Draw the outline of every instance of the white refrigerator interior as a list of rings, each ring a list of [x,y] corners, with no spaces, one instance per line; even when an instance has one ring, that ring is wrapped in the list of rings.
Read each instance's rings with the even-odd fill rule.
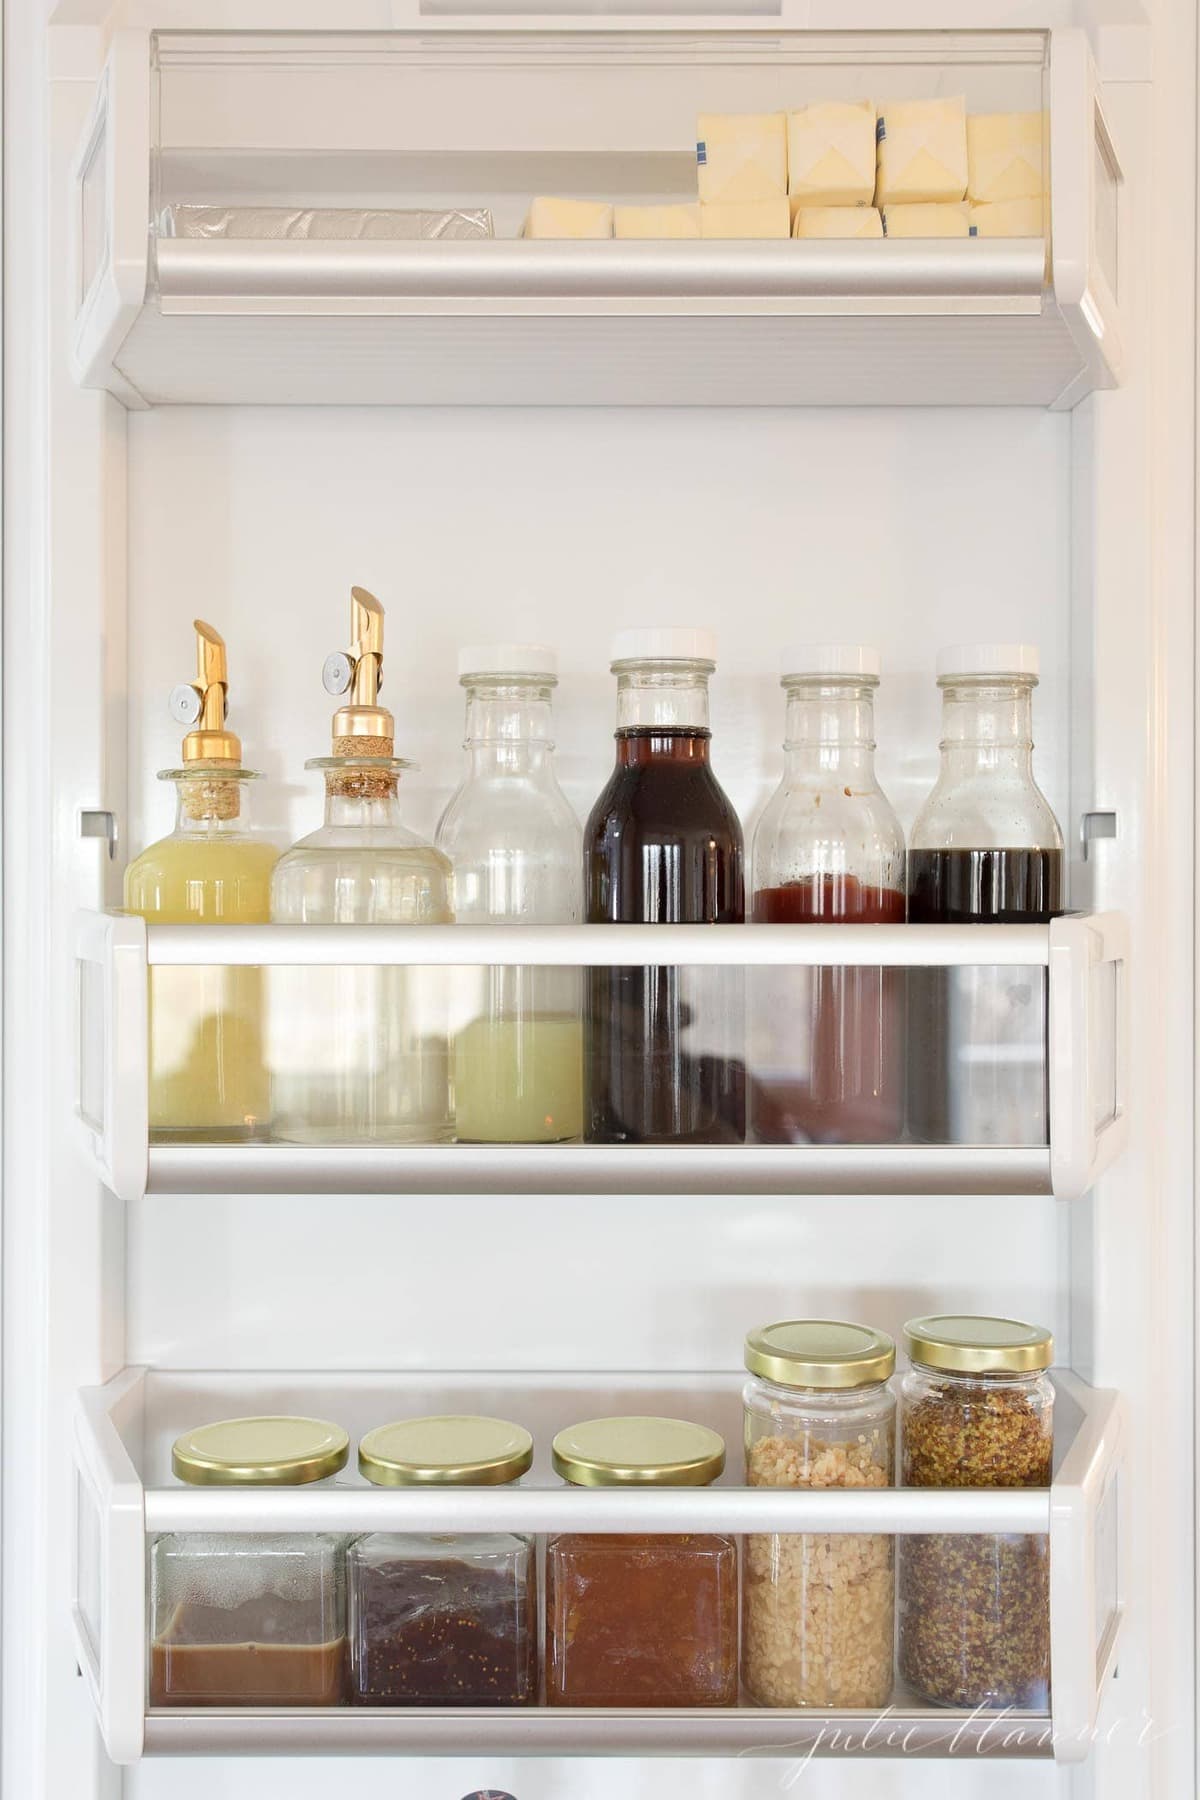
[[[1196,17],[1183,0],[876,6],[858,1],[503,13],[484,0],[81,1],[6,5],[5,930],[3,1794],[41,1800],[319,1799],[455,1800],[487,1788],[524,1800],[825,1800],[1178,1800],[1195,1791],[1193,1613],[1192,822],[1195,494]],[[556,1191],[421,1190],[413,1160],[250,1186],[214,1159],[216,1191],[199,1191],[186,1148],[166,1157],[80,1116],[82,942],[113,960],[95,913],[119,907],[125,861],[169,830],[179,733],[164,700],[190,663],[193,618],[211,618],[231,646],[231,718],[259,782],[254,819],[282,847],[318,826],[331,704],[320,683],[356,582],[388,607],[387,678],[406,823],[430,836],[462,769],[458,647],[507,639],[558,647],[557,770],[582,818],[612,769],[611,637],[625,626],[690,623],[716,632],[712,761],[749,834],[782,769],[781,648],[823,638],[879,647],[878,774],[907,832],[938,768],[940,646],[997,640],[1039,645],[1036,772],[1063,830],[1069,907],[1100,919],[1041,946],[1058,1019],[1048,1154],[961,1179],[904,1181],[902,1162],[773,1182],[737,1156],[635,1193],[600,1165]],[[1037,1493],[1058,1559],[1051,1632],[1065,1730],[1036,1757],[914,1740],[870,1755],[839,1736],[731,1740],[681,1714],[654,1732],[533,1734],[425,1721],[413,1739],[347,1708],[330,1736],[308,1721],[144,1717],[144,1555],[174,1433],[207,1417],[280,1405],[365,1425],[438,1401],[560,1423],[568,1397],[708,1408],[729,1436],[728,1519],[741,1502],[737,1380],[746,1330],[774,1318],[860,1318],[896,1335],[911,1315],[945,1310],[1032,1319],[1054,1331],[1064,1426],[1054,1486]],[[1050,123],[1048,240],[541,244],[515,236],[532,192],[663,202],[688,198],[694,115],[872,95],[882,80],[899,96],[966,92],[973,110],[1046,108]],[[497,240],[334,244],[190,240],[162,223],[174,206],[490,206]],[[132,934],[123,994],[143,1006],[147,948]],[[94,1556],[131,1585],[96,1602],[84,1591]],[[1106,1073],[1121,1127],[1107,1141],[1094,1090]]]

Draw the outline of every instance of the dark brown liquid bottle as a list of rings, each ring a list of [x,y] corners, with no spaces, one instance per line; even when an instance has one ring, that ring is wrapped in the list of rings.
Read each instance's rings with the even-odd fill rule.
[[[713,774],[709,759],[707,680],[714,666],[710,639],[703,632],[637,632],[622,633],[614,649],[614,671],[618,676],[617,763],[592,811],[584,838],[587,919],[595,923],[741,923],[744,918],[743,839],[737,815]],[[591,1143],[741,1142],[745,1133],[745,1079],[741,1040],[744,1007],[742,970],[665,966],[589,970],[585,1043],[585,1133]]]
[[[1062,834],[1032,772],[1032,691],[1037,683],[1037,652],[1029,645],[974,645],[942,651],[937,665],[943,697],[942,761],[938,781],[914,825],[909,856],[909,922],[915,924],[1043,924],[1063,910]],[[909,971],[909,1135],[925,1142],[1040,1145],[1048,1141],[1046,972],[1044,968],[979,966]]]

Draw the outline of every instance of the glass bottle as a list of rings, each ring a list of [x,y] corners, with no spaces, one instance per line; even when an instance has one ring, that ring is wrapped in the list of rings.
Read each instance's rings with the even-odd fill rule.
[[[454,915],[459,923],[573,924],[582,920],[582,830],[555,777],[551,701],[557,681],[555,653],[542,645],[505,644],[464,649],[459,656],[460,683],[466,691],[467,774],[444,810],[436,841],[454,867]],[[454,1082],[457,1137],[474,1142],[547,1142],[579,1138],[582,1128],[582,1049],[580,972],[572,969],[513,967],[463,971],[474,991],[459,990],[464,1016],[456,1020]]]
[[[562,1533],[548,1537],[546,1548],[546,1693],[547,1705],[618,1708],[731,1706],[737,1704],[738,1558],[736,1539],[720,1534],[647,1534]],[[587,1421],[559,1433],[553,1441],[553,1467],[567,1482],[579,1486],[645,1485],[706,1486],[725,1468],[725,1444],[717,1432],[686,1421],[650,1417],[619,1417]]]
[[[151,1706],[203,1707],[331,1706],[343,1702],[345,1691],[345,1536],[326,1533],[185,1533],[160,1535],[151,1545],[149,1699]],[[291,1486],[331,1479],[347,1463],[348,1436],[340,1426],[316,1419],[274,1416],[221,1421],[185,1434],[174,1442],[171,1467],[179,1479],[196,1485]]]
[[[904,923],[906,908],[903,830],[875,776],[873,698],[879,682],[879,653],[865,646],[811,645],[787,653],[781,682],[787,697],[784,776],[755,829],[752,855],[753,919],[763,923]],[[753,1132],[761,1141],[896,1142],[903,1133],[904,1043],[904,978],[901,970],[863,965],[756,970],[752,1016],[754,1048]]]
[[[742,1677],[749,1698],[761,1706],[881,1709],[888,1704],[893,1684],[894,1600],[894,1539],[875,1533],[748,1534],[744,1542],[742,1601]],[[747,1336],[745,1362],[753,1378],[744,1387],[746,1485],[809,1489],[890,1487],[894,1482],[895,1399],[888,1384],[896,1361],[892,1338],[866,1327],[837,1321],[804,1320],[775,1323]]]
[[[348,1572],[351,1698],[354,1704],[397,1706],[507,1706],[537,1703],[537,1587],[535,1542],[531,1536],[495,1531],[468,1533],[373,1532],[355,1540],[348,1553]],[[462,1415],[404,1420],[369,1431],[359,1446],[359,1468],[369,1481],[381,1486],[510,1484],[519,1480],[532,1462],[532,1438],[523,1427],[498,1419]]]
[[[446,982],[437,968],[364,966],[273,969],[270,1008],[273,1135],[298,1143],[391,1143],[440,1141],[452,1136]],[[363,589],[352,589],[353,653],[328,659],[325,685],[338,694],[351,690],[351,701],[333,716],[333,756],[307,764],[325,773],[325,824],[279,858],[271,885],[271,918],[278,924],[436,924],[452,922],[450,863],[441,851],[402,824],[397,795],[399,774],[412,765],[394,757],[393,715],[378,704],[383,652],[383,608]]]
[[[256,773],[243,767],[240,738],[226,728],[228,681],[225,643],[212,626],[196,620],[198,679],[175,689],[170,699],[173,718],[194,727],[183,739],[181,768],[159,771],[159,779],[176,785],[176,823],[173,833],[148,847],[127,867],[124,885],[125,908],[154,924],[255,924],[268,922],[271,874],[279,853],[274,846],[255,835],[249,819],[248,788]],[[261,970],[251,967],[161,967],[149,970],[149,1127],[152,1138],[226,1140],[252,1137],[265,1126],[269,1108],[269,1083],[264,1059]]]
[[[1043,1534],[929,1534],[901,1538],[898,1584],[900,1676],[917,1695],[934,1705],[1047,1710],[1050,1690],[1049,1538]],[[912,1366],[901,1387],[903,1485],[930,1488],[1049,1487],[1052,1468],[1054,1387],[1046,1372],[1054,1355],[1050,1332],[1009,1319],[930,1317],[909,1321],[903,1330]]]
[[[590,923],[741,923],[744,918],[743,843],[741,823],[711,769],[707,681],[715,668],[715,640],[709,632],[688,629],[626,630],[615,639],[611,666],[618,679],[616,769],[592,809],[584,834],[586,905]],[[585,1131],[590,1142],[740,1142],[745,1136],[745,1072],[742,1060],[744,973],[737,968],[702,970],[669,965],[649,968],[597,968],[588,972],[585,1053]]]
[[[1038,652],[1032,645],[958,645],[939,652],[937,667],[943,698],[941,761],[938,778],[912,829],[909,857],[909,920],[914,923],[1045,923],[1063,910],[1063,854],[1061,830],[1033,775],[1032,694],[1038,679]],[[966,967],[909,972],[909,1130],[922,1141],[1027,1145],[1048,1142],[1045,969]]]

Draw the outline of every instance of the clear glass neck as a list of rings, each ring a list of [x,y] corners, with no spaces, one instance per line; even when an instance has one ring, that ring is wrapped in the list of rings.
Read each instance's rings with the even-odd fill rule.
[[[1032,693],[1036,683],[1033,678],[999,680],[980,678],[941,683],[943,696],[941,752],[943,767],[956,772],[1006,767],[1032,771]]]
[[[401,825],[398,789],[398,777],[392,774],[374,773],[364,779],[326,772],[325,826],[340,829],[389,829]]]
[[[546,676],[496,676],[488,678],[474,678],[463,683],[467,693],[465,746],[472,772],[528,768],[547,760],[554,749],[552,699],[556,682]]]
[[[873,714],[874,682],[858,678],[839,680],[824,676],[787,679],[784,683],[787,698],[784,748],[789,772],[872,770],[875,745]]]
[[[617,731],[707,731],[709,727],[708,680],[715,666],[709,661],[648,661],[620,663],[613,665],[618,680]]]

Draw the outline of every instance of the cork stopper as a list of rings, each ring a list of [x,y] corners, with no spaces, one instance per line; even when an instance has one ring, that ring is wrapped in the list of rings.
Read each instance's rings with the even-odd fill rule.
[[[227,821],[239,817],[241,812],[240,781],[215,776],[194,778],[189,775],[180,785],[180,817],[188,822]]]
[[[332,747],[333,757],[350,759],[373,758],[392,758],[394,754],[394,737],[390,736],[343,735],[334,737]]]
[[[392,759],[393,738],[350,736],[340,736],[333,739],[333,754],[335,759],[346,759],[345,769],[326,768],[326,790],[329,795],[367,800],[392,798],[397,791],[398,773],[396,767],[370,767],[362,759]]]

